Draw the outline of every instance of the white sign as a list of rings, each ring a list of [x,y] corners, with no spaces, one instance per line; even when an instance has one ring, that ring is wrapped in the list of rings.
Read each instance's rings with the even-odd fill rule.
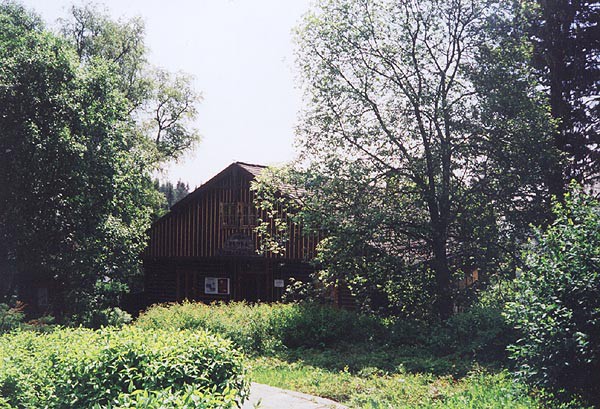
[[[211,294],[226,295],[230,293],[229,284],[229,278],[205,277],[205,294]]]
[[[282,279],[275,279],[274,282],[274,287],[279,288],[283,288],[284,286],[284,280]]]

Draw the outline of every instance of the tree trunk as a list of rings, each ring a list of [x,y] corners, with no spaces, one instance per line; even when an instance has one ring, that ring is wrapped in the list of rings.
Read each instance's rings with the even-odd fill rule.
[[[559,152],[567,152],[571,149],[569,145],[568,129],[570,128],[570,106],[566,99],[565,90],[565,84],[567,80],[566,50],[562,47],[566,46],[565,39],[565,32],[569,26],[569,17],[567,11],[562,9],[560,2],[549,1],[544,4],[543,10],[546,23],[545,37],[546,45],[545,60],[549,75],[550,101],[551,115],[560,121],[554,135],[554,145]],[[548,173],[548,186],[550,195],[555,196],[559,201],[563,201],[565,190],[565,178],[563,167],[559,160],[550,165]]]
[[[446,243],[444,239],[436,234],[433,244],[433,249],[434,257],[432,261],[432,267],[435,274],[436,286],[436,296],[434,306],[434,310],[440,319],[445,320],[449,318],[453,312],[453,304],[451,282],[451,274],[448,262]]]

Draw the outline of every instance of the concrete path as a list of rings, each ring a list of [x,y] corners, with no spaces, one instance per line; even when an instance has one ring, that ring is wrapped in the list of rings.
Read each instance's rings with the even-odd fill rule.
[[[242,409],[348,409],[347,407],[331,400],[313,396],[299,392],[291,391],[256,383],[251,383],[250,398],[243,404]]]

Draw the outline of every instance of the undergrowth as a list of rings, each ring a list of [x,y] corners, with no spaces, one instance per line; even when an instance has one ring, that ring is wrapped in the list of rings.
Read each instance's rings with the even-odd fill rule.
[[[202,331],[148,330],[128,327],[123,329],[106,329],[98,331],[83,329],[57,329],[50,333],[22,331],[0,336],[0,397],[0,407],[17,408],[172,408],[191,408],[218,409],[233,408],[247,396],[249,384],[242,355],[233,348],[230,341]],[[181,406],[187,400],[189,404]]]

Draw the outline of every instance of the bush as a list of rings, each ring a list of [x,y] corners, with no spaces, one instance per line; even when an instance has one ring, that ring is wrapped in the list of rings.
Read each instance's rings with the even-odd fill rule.
[[[127,312],[117,307],[109,307],[109,308],[94,310],[96,309],[90,309],[80,313],[71,316],[66,321],[68,326],[83,326],[89,328],[98,329],[104,327],[121,327],[132,322],[132,316]]]
[[[294,304],[287,307],[276,310],[272,320],[274,328],[283,345],[290,348],[326,348],[342,343],[362,343],[381,339],[381,335],[385,330],[383,326],[376,318],[341,309],[328,306],[304,304]]]
[[[198,330],[208,330],[221,335],[230,339],[239,347],[248,352],[255,352],[260,353],[273,351],[281,346],[279,341],[273,334],[271,319],[272,307],[265,304],[252,306],[245,303],[215,304],[211,306],[199,303],[186,302],[179,304],[164,304],[154,306],[142,313],[134,323],[137,327],[151,330],[158,329],[177,330],[181,329]]]
[[[23,325],[23,322],[25,315],[23,311],[24,305],[19,303],[15,307],[11,307],[8,305],[0,302],[0,334],[6,333],[19,328]]]
[[[448,320],[433,327],[427,345],[429,349],[437,355],[446,355],[455,354],[462,357],[470,357],[482,363],[502,362],[507,360],[507,346],[516,340],[516,332],[510,326],[502,315],[500,308],[475,305],[466,311],[452,316]]]
[[[187,407],[208,408],[232,408],[247,396],[248,382],[241,355],[232,348],[230,342],[201,331],[146,331],[139,328],[127,328],[122,330],[110,329],[95,331],[84,329],[61,329],[48,334],[21,332],[0,337],[0,393],[10,405],[20,408],[31,407],[65,408],[80,407],[170,407],[164,402],[174,402],[172,407],[177,407],[182,402],[189,402]]]
[[[252,305],[242,302],[236,303],[207,305],[199,303],[185,302],[181,304],[157,305],[142,313],[134,325],[148,329],[204,329],[216,332],[231,339],[235,344],[248,352],[257,353],[272,353],[283,348],[314,347],[323,348],[346,342],[362,342],[373,339],[384,330],[383,325],[375,318],[327,306],[304,304],[260,304]]]
[[[600,204],[576,189],[565,200],[564,205],[556,204],[554,208],[556,219],[545,232],[539,232],[526,253],[526,265],[517,281],[517,293],[515,301],[508,304],[506,315],[522,334],[522,338],[509,348],[518,368],[518,374],[533,384],[556,392],[562,390],[568,394],[580,394],[596,404],[600,404]]]
[[[219,408],[223,407],[223,402],[235,402],[235,390],[231,390],[221,393],[214,391],[202,391],[188,385],[183,391],[175,392],[171,389],[167,389],[162,391],[145,391],[139,390],[127,395],[121,395],[115,404],[107,406],[121,409],[179,409],[202,408]]]
[[[216,332],[232,340],[235,344],[249,353],[260,355],[277,355],[293,361],[300,360],[325,368],[341,370],[347,367],[352,373],[369,367],[391,372],[400,367],[412,372],[429,372],[444,374],[465,375],[473,366],[474,361],[487,365],[506,360],[506,347],[514,338],[514,332],[506,323],[498,307],[486,306],[474,307],[468,311],[454,316],[445,322],[436,324],[405,320],[386,320],[333,307],[307,303],[297,304],[256,304],[236,303],[207,305],[199,303],[184,302],[180,304],[167,304],[154,306],[140,315],[134,325],[146,329],[204,329]]]

